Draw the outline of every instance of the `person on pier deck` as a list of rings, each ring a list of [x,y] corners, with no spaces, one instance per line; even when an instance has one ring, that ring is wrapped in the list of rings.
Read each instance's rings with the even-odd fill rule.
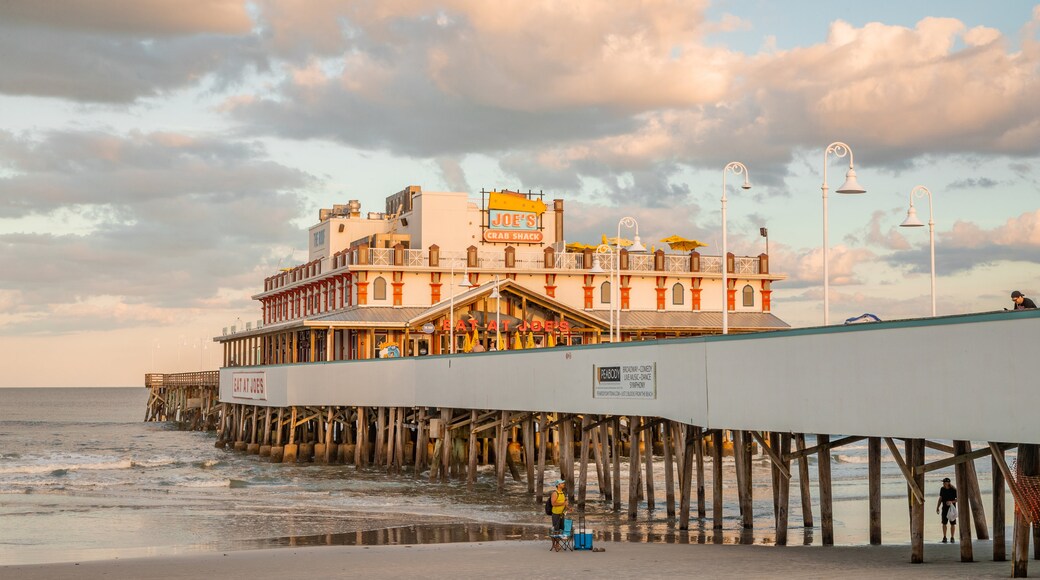
[[[565,481],[559,480],[556,484],[556,489],[551,493],[552,513],[552,525],[554,531],[563,529],[563,523],[567,506],[567,496],[565,488]]]
[[[1024,296],[1021,292],[1016,290],[1012,292],[1011,296],[1015,310],[1032,309],[1036,309],[1037,307],[1034,301]]]
[[[939,514],[941,509],[941,519],[943,531],[943,543],[947,542],[947,525],[949,522],[950,528],[950,541],[953,541],[956,534],[956,519],[951,520],[948,516],[951,507],[957,504],[957,490],[952,485],[949,477],[942,479],[942,486],[939,493],[939,499],[937,504],[936,513]]]

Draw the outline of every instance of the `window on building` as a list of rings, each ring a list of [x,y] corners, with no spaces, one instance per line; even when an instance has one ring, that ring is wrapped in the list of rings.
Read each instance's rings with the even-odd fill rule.
[[[675,283],[672,288],[672,301],[673,305],[680,305],[684,304],[684,289],[681,283]]]
[[[601,297],[600,299],[601,303],[608,304],[611,302],[611,291],[610,282],[604,281],[601,286]]]
[[[742,292],[743,302],[743,306],[748,307],[752,307],[755,305],[754,290],[751,285],[744,285]]]
[[[385,279],[382,277],[377,277],[373,283],[373,300],[386,300],[387,285]]]

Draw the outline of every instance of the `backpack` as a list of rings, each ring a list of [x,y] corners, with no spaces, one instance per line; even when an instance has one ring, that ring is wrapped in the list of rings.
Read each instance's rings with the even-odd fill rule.
[[[546,515],[553,515],[552,493],[551,492],[546,501],[545,506],[545,511]]]

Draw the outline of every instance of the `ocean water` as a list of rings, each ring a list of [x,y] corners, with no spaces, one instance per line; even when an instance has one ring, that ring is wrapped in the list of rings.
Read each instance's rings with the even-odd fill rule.
[[[497,493],[493,466],[482,467],[475,491],[468,491],[464,482],[428,483],[428,474],[388,475],[382,468],[273,464],[252,456],[214,448],[214,434],[175,430],[171,425],[143,422],[147,393],[145,388],[0,389],[0,564],[41,563],[295,545],[421,543],[544,537],[548,520],[523,483],[508,478],[505,493]],[[615,513],[599,496],[591,463],[587,525],[598,537],[615,541],[773,543],[772,495],[768,460],[761,455],[754,459],[755,531],[740,530],[732,458],[723,459],[725,529],[718,534],[711,529],[711,460],[706,460],[707,521],[696,521],[696,501],[690,530],[681,532],[665,511],[664,469],[659,457],[655,465],[656,502],[651,511],[643,501],[636,521]],[[867,544],[867,446],[865,441],[832,451],[835,539],[838,544]],[[909,543],[906,485],[885,449],[882,492],[883,542]],[[789,543],[819,543],[819,529],[802,529],[796,466],[792,471]],[[930,517],[942,476],[953,476],[953,467],[929,473],[926,482],[926,537],[941,537],[940,527]],[[991,479],[989,458],[975,462],[988,512]],[[622,495],[627,503],[627,465],[622,465]],[[546,481],[556,479],[559,471],[547,466]],[[810,480],[816,482],[815,459],[810,460]],[[928,449],[927,462],[944,456]],[[819,507],[814,505],[815,524],[819,526]]]

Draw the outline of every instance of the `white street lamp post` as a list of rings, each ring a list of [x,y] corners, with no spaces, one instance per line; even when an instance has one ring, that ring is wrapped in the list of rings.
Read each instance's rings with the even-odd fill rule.
[[[501,300],[501,294],[499,290],[499,277],[497,273],[494,277],[495,285],[493,292],[488,297],[496,299],[496,337],[494,345],[495,350],[499,350],[499,345],[501,342],[501,326],[500,322]]]
[[[641,252],[645,252],[646,248],[641,244],[638,229],[638,224],[635,218],[626,216],[619,220],[615,242],[616,246],[615,269],[615,273],[617,284],[611,283],[611,301],[612,309],[616,309],[616,319],[611,340],[613,342],[620,342],[621,327],[620,320],[621,309],[620,296],[620,268],[621,230],[622,226],[629,228],[634,228],[635,232],[633,243],[629,248],[629,253]]]
[[[829,273],[828,250],[828,215],[827,202],[828,198],[827,165],[827,158],[830,153],[834,153],[836,157],[841,158],[847,155],[849,159],[849,168],[846,174],[846,182],[836,190],[837,193],[850,194],[865,193],[865,189],[859,185],[857,181],[852,150],[847,144],[840,142],[834,142],[827,147],[824,155],[822,192],[823,206],[823,265],[824,287],[824,326],[829,325]]]
[[[736,175],[744,174],[744,182],[741,189],[750,189],[748,170],[742,162],[731,162],[725,166],[723,174],[723,185],[721,201],[722,239],[722,299],[722,334],[728,334],[728,261],[727,238],[727,199],[726,176],[730,171]]]
[[[455,269],[455,259],[452,258],[451,265],[449,285],[450,289],[450,302],[449,325],[449,354],[454,354],[456,349],[454,337],[454,328],[455,324],[454,317],[455,291],[454,292]],[[460,287],[467,288],[472,286],[468,278],[468,274],[464,271],[464,278],[463,282],[459,284]]]
[[[930,253],[931,267],[931,316],[936,317],[936,281],[935,258],[934,227],[934,220],[932,200],[932,192],[925,186],[919,185],[914,187],[910,194],[910,205],[907,213],[907,217],[901,225],[901,227],[922,227],[924,224],[918,219],[914,205],[914,196],[923,197],[927,196],[929,205],[929,220],[928,224],[929,230]]]
[[[609,269],[605,271],[602,267],[599,255],[606,254],[612,257],[612,251],[608,244],[600,244],[595,251],[596,256],[594,257],[593,266],[589,271],[594,274],[608,273],[608,279],[611,289],[609,306],[608,304],[609,335],[613,341],[614,328],[613,295],[613,265],[608,262]]]

